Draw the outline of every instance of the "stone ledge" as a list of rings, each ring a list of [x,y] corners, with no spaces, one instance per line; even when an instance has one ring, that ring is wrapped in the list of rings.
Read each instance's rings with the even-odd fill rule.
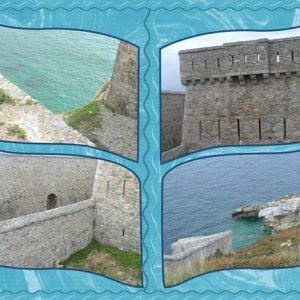
[[[40,223],[62,216],[66,216],[83,210],[89,208],[94,208],[95,204],[94,199],[93,198],[86,200],[73,204],[41,212],[31,214],[0,222],[0,234],[14,230],[23,228],[31,225]]]
[[[196,252],[205,250],[205,248],[226,239],[229,239],[231,246],[227,248],[223,246],[223,249],[219,249],[222,253],[227,254],[233,252],[232,245],[232,231],[228,230],[220,233],[214,234],[207,236],[202,236],[192,237],[184,239],[179,240],[171,246],[173,251],[171,255],[164,255],[164,261],[176,261],[184,259],[196,253]],[[207,253],[206,257],[207,257],[215,253]]]

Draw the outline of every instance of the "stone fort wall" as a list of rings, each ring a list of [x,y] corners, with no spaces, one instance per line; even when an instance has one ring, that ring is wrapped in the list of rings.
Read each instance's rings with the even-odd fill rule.
[[[229,43],[222,46],[186,50],[179,52],[181,81],[186,87],[186,92],[181,145],[177,149],[164,154],[164,158],[168,159],[203,148],[221,145],[242,144],[267,144],[292,142],[300,140],[300,85],[300,38],[289,38],[285,39],[271,40],[265,39],[246,42]]]
[[[40,156],[12,155],[1,153],[0,158],[0,221],[47,210],[47,199],[50,194],[56,195],[57,199],[57,207],[63,206],[92,198],[93,186],[97,163],[97,160],[70,157]]]
[[[87,200],[78,203],[65,206],[54,209],[36,213],[0,222],[0,234],[1,246],[0,265],[19,267],[33,267],[38,268],[55,267],[75,252],[86,247],[91,241],[93,237],[93,216],[94,200]]]
[[[182,131],[182,127],[184,110],[185,92],[163,91],[161,95],[162,111],[161,109],[162,118],[161,116],[162,124],[162,151],[166,151],[175,147],[179,146],[181,143]]]
[[[94,234],[96,239],[106,244],[113,245],[125,250],[140,252],[140,193],[138,180],[131,172],[126,169],[114,164],[99,160],[95,180],[94,191],[93,195],[96,203],[95,212]]]
[[[131,250],[140,253],[140,208],[139,183],[136,177],[128,170],[113,163],[92,159],[67,157],[18,155],[0,154],[1,201],[0,244],[0,264],[12,266],[33,267],[54,267],[75,252],[86,247],[93,238],[104,244],[112,245],[124,250]],[[57,207],[49,208],[47,204],[47,193],[56,193]]]

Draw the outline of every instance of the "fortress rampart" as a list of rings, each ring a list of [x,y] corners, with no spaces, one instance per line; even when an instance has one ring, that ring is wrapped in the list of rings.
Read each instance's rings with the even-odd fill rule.
[[[185,103],[182,126],[182,141],[180,146],[164,153],[164,159],[170,159],[186,153],[209,147],[221,145],[248,144],[268,144],[300,141],[300,38],[292,38],[272,40],[264,39],[246,42],[229,43],[222,46],[186,50],[179,52],[181,81],[186,87]]]
[[[17,155],[0,154],[0,209],[0,234],[1,246],[0,265],[27,267],[55,267],[75,252],[86,247],[94,237],[99,243],[112,245],[124,250],[140,252],[140,216],[139,183],[136,177],[130,171],[115,164],[99,160],[73,157]]]
[[[184,109],[185,93],[181,92],[163,91],[162,96],[162,140],[162,150],[165,151],[178,146],[181,144],[182,134],[182,128]]]

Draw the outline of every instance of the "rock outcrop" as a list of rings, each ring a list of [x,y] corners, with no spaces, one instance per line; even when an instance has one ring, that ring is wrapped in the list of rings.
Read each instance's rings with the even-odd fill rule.
[[[287,196],[276,199],[263,205],[252,204],[236,209],[232,213],[232,217],[236,219],[255,218],[261,219],[263,224],[266,229],[272,232],[276,232],[288,229],[295,226],[300,224],[300,195],[287,195]]]
[[[247,206],[246,206],[236,209],[232,212],[232,217],[235,219],[240,219],[253,218],[257,218],[259,213],[260,206],[256,204],[251,204]]]
[[[261,218],[263,223],[264,227],[271,230],[272,232],[276,232],[284,230],[300,224],[300,195],[291,195],[293,196],[284,197],[280,199],[269,202],[264,207],[260,209],[259,214],[259,218]]]

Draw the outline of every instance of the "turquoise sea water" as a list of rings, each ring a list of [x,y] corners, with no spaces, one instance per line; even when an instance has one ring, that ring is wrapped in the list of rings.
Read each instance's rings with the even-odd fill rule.
[[[233,230],[233,247],[237,249],[253,243],[268,234],[262,228],[262,224],[258,221],[236,221],[231,218],[231,213],[233,209],[252,203],[266,203],[278,197],[300,192],[300,152],[287,154],[224,156],[199,160],[184,164],[167,174],[164,181],[163,216],[164,240],[163,238],[164,253],[171,253],[170,245],[179,239],[194,236],[212,234],[227,230]]]
[[[82,106],[91,101],[97,92],[111,75],[117,50],[119,40],[105,36],[86,32],[59,30],[19,30],[8,28],[0,27],[0,73],[13,82],[50,110],[56,113],[66,112]]]

